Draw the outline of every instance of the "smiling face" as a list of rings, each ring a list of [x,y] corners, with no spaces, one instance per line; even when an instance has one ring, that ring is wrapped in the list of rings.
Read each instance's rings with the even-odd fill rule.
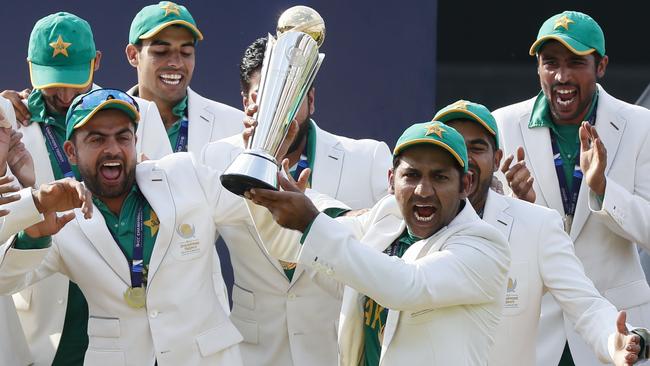
[[[390,193],[394,194],[406,223],[412,234],[420,238],[428,238],[453,220],[459,212],[461,200],[466,199],[470,184],[469,175],[461,173],[461,169],[456,161],[449,152],[437,146],[424,144],[411,147],[400,153],[397,164],[389,173],[389,187]]]
[[[471,203],[477,210],[483,208],[489,190],[492,182],[493,173],[498,169],[502,156],[502,152],[499,148],[495,150],[495,142],[494,138],[485,128],[475,121],[467,120],[454,120],[446,123],[458,131],[464,137],[468,153],[468,166],[469,170],[472,174],[472,186],[469,193],[469,199]]]
[[[171,106],[175,105],[185,97],[193,74],[195,63],[195,37],[186,27],[172,25],[164,29],[151,38],[142,41],[141,46],[128,45],[126,51],[130,63],[138,69],[138,84],[140,96],[146,99],[160,101]]]
[[[581,55],[576,55],[558,41],[548,41],[541,48],[538,54],[538,71],[540,82],[543,92],[549,103],[553,121],[559,124],[578,124],[582,122],[588,113],[592,98],[597,88],[596,81],[604,76],[608,60],[607,56],[602,57],[597,64],[595,54]]]
[[[113,109],[98,111],[86,124],[78,128],[71,137],[71,141],[66,141],[64,148],[70,162],[77,165],[85,184],[92,193],[99,198],[111,199],[126,196],[130,190],[135,180],[136,153],[135,142],[136,142],[134,124],[124,112]]]

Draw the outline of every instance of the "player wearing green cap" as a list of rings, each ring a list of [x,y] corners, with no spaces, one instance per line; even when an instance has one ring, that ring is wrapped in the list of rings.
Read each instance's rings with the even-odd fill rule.
[[[564,228],[574,242],[575,252],[584,265],[585,272],[603,296],[619,309],[625,309],[630,323],[648,327],[650,316],[650,290],[640,265],[635,243],[650,249],[650,236],[646,226],[650,213],[650,174],[646,166],[650,161],[650,148],[648,142],[650,111],[631,105],[610,96],[597,81],[604,76],[608,62],[603,31],[596,21],[586,14],[574,11],[566,11],[545,20],[529,52],[536,57],[541,90],[537,97],[495,111],[494,115],[499,125],[500,137],[505,154],[512,154],[518,149],[525,152],[525,163],[535,179],[532,188],[536,193],[535,202],[558,211],[564,220]],[[599,363],[591,349],[579,336],[554,299],[547,295],[543,302],[537,351],[538,365],[595,365]],[[514,193],[520,195],[526,193],[518,189],[519,183],[509,180]],[[506,178],[511,178],[506,166]]]
[[[440,110],[433,118],[454,128],[464,137],[468,152],[468,164],[475,183],[469,195],[471,204],[485,221],[502,232],[509,242],[512,261],[509,272],[503,314],[490,354],[488,365],[508,366],[521,365],[535,365],[535,344],[543,294],[548,291],[558,302],[569,320],[602,361],[619,365],[625,362],[635,362],[640,349],[637,335],[628,334],[624,317],[611,303],[602,297],[585,274],[579,259],[575,255],[570,237],[564,232],[561,218],[556,211],[496,193],[489,188],[494,174],[497,170],[503,155],[499,145],[499,133],[496,121],[485,105],[461,100]],[[611,343],[611,349],[607,341],[611,333]]]
[[[115,89],[97,89],[76,98],[67,112],[65,152],[70,162],[77,165],[85,186],[92,192],[95,214],[91,220],[85,220],[80,213],[62,229],[45,222],[26,229],[0,249],[0,292],[11,292],[57,273],[62,273],[77,283],[88,301],[88,324],[89,346],[85,354],[84,365],[154,365],[165,366],[188,365],[242,365],[238,344],[242,337],[229,319],[214,285],[214,242],[218,230],[238,224],[249,216],[241,198],[223,194],[218,172],[202,164],[217,158],[210,155],[200,159],[189,153],[174,154],[157,161],[146,161],[136,165],[136,125],[140,120],[137,104],[130,95]]]
[[[36,184],[43,184],[66,177],[78,177],[76,166],[68,161],[62,147],[66,139],[65,116],[75,96],[94,88],[93,81],[95,72],[99,69],[102,53],[96,49],[90,24],[72,13],[58,12],[47,16],[36,22],[30,35],[27,58],[33,90],[24,101],[15,93],[10,93],[17,116],[21,107],[28,109],[28,121],[18,120],[26,126],[20,128],[24,145],[33,157]],[[14,299],[27,341],[30,346],[35,365],[81,365],[88,342],[87,331],[87,306],[77,286],[59,274],[48,279],[15,295]],[[140,100],[142,119],[160,123],[160,119],[154,103]],[[16,121],[11,117],[14,126]]]
[[[274,219],[283,226],[303,233],[299,241],[304,244],[297,250],[291,247],[297,244],[282,240],[288,248],[269,248],[270,252],[294,260],[347,285],[344,295],[339,328],[340,364],[348,366],[367,365],[484,365],[500,319],[510,257],[507,243],[499,232],[480,219],[466,198],[470,188],[467,154],[463,137],[452,128],[436,121],[415,124],[405,130],[395,146],[393,167],[389,173],[390,194],[363,216],[332,219],[320,214],[305,196],[298,192],[296,185],[279,176],[284,191],[252,190],[246,194],[255,203],[266,207],[270,211],[251,209],[259,233],[264,243],[283,234],[283,230],[271,230],[269,221]],[[398,215],[393,214],[396,205]]]
[[[145,151],[154,151],[146,156],[153,159],[160,158],[173,152],[186,151],[198,154],[207,143],[239,133],[242,129],[243,114],[239,110],[200,96],[189,87],[194,71],[196,45],[203,37],[187,7],[167,1],[162,2],[144,7],[133,19],[129,34],[129,43],[126,47],[126,55],[130,64],[137,69],[138,83],[129,93],[154,102],[160,112],[163,123],[154,124],[144,121],[138,128],[139,143]],[[165,139],[170,143],[162,143]]]

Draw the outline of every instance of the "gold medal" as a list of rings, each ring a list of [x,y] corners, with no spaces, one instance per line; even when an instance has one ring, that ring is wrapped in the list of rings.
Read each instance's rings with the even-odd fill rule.
[[[284,270],[292,270],[296,268],[296,263],[284,261],[281,260],[279,261],[281,265]]]
[[[136,309],[145,307],[146,301],[146,292],[144,287],[129,287],[124,294],[124,299],[128,306]]]

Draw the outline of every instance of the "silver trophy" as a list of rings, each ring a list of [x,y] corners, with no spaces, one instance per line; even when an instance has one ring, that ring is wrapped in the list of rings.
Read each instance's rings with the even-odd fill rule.
[[[241,196],[246,191],[252,188],[278,189],[277,174],[281,168],[275,158],[286,136],[290,124],[299,108],[304,97],[310,88],[325,55],[318,52],[319,44],[324,37],[324,23],[318,14],[312,9],[302,6],[289,9],[281,17],[279,23],[290,14],[289,18],[295,21],[295,26],[281,29],[279,24],[279,34],[277,39],[269,34],[261,72],[261,78],[257,97],[258,111],[255,116],[258,124],[246,150],[236,157],[220,178],[224,187],[233,193]],[[314,37],[314,32],[304,27],[306,19],[310,20],[309,26],[313,27],[315,15],[320,20],[321,30],[319,37]]]

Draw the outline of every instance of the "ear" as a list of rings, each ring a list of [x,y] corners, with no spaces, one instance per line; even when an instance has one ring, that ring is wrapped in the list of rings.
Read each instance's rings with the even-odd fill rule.
[[[248,103],[248,99],[247,94],[242,91],[240,94],[242,98],[242,104],[244,111],[247,109]]]
[[[393,168],[390,168],[388,172],[388,185],[389,183],[388,189],[388,193],[393,195],[395,194],[394,183],[394,172]]]
[[[126,46],[125,53],[128,61],[130,65],[136,68],[138,68],[137,67],[139,63],[138,54],[139,52],[136,46],[132,44],[129,44]]]
[[[497,149],[494,153],[494,161],[493,172],[495,172],[499,170],[501,161],[503,156],[503,150],[499,149]]]
[[[78,163],[76,151],[74,144],[69,140],[66,140],[63,147],[69,162],[74,165],[77,165]]]
[[[313,115],[315,111],[315,87],[312,87],[309,91],[307,95],[308,103],[309,115]]]
[[[102,55],[101,51],[96,51],[96,55],[94,65],[94,71],[97,71],[100,67],[102,56]]]
[[[471,175],[467,173],[466,173],[462,175],[461,180],[461,187],[460,198],[463,199],[467,198],[469,191],[470,193],[471,183]]]
[[[596,70],[597,78],[600,79],[604,77],[608,63],[608,56],[606,55],[601,59],[600,64],[596,65]]]

